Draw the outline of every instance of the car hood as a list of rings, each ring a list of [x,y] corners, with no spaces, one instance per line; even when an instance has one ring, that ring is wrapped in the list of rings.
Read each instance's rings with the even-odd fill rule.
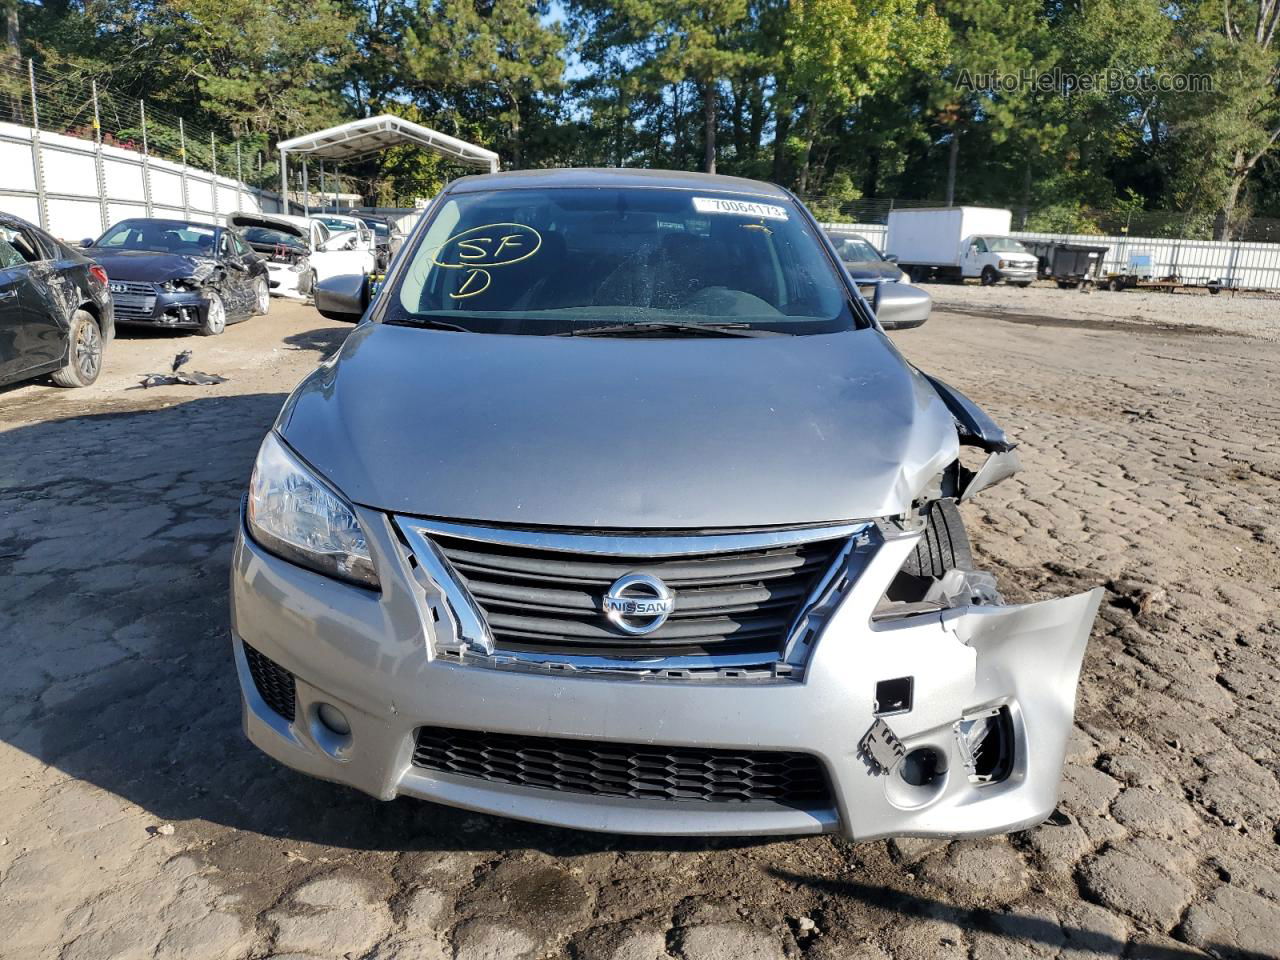
[[[369,323],[355,329],[337,356],[302,382],[283,408],[276,426],[297,452],[356,503],[389,511],[491,523],[599,528],[700,529],[812,524],[904,513],[924,486],[958,455],[955,424],[934,390],[876,329],[802,337],[674,339],[569,338],[451,333]]]
[[[110,280],[162,283],[176,279],[207,275],[214,262],[208,258],[175,254],[143,251],[109,251],[93,247],[87,254],[105,270]]]
[[[307,229],[287,219],[263,214],[250,214],[237,213],[228,216],[227,221],[229,226],[239,229],[245,229],[253,227],[260,227],[291,234],[297,237],[305,245],[307,241],[308,233]]]
[[[897,265],[891,262],[875,261],[846,261],[844,264],[852,279],[858,282],[877,281],[881,280],[890,281],[897,281],[902,278],[903,272]]]

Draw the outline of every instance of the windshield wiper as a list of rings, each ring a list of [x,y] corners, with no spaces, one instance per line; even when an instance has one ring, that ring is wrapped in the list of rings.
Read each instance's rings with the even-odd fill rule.
[[[450,322],[427,317],[396,317],[382,321],[388,325],[397,325],[458,332],[473,332],[467,328]]]
[[[726,323],[707,323],[668,321],[641,321],[629,323],[611,324],[572,329],[556,336],[623,336],[659,333],[687,333],[706,336],[753,337],[788,335],[782,332],[753,328],[747,323],[730,322]]]

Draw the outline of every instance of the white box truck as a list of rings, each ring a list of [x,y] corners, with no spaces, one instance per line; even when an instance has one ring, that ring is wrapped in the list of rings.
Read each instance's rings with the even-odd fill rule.
[[[1025,287],[1036,278],[1038,259],[1019,242],[1010,236],[1011,212],[1006,209],[964,206],[891,210],[888,217],[886,251],[913,280],[978,278],[984,285],[1004,281]]]

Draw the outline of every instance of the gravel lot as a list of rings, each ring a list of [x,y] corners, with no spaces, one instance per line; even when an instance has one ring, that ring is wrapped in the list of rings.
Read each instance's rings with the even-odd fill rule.
[[[227,640],[226,568],[239,499],[258,443],[290,387],[350,330],[289,303],[214,340],[126,332],[111,346],[102,382],[81,392],[30,384],[0,392],[0,639],[7,663],[0,684],[0,955],[24,960],[105,958],[572,958],[576,960],[1103,957],[1280,957],[1280,623],[1276,611],[1280,537],[1280,346],[1255,318],[1261,337],[1225,335],[1170,319],[1190,297],[1163,297],[1147,317],[1142,295],[931,286],[943,309],[924,328],[895,335],[906,356],[969,392],[1021,440],[1025,471],[964,509],[980,555],[1013,601],[1105,584],[1109,592],[1085,662],[1070,764],[1055,821],[1016,836],[949,844],[915,839],[855,846],[839,840],[669,841],[580,834],[502,821],[405,800],[386,804],[282,770],[243,741]],[[126,389],[182,349],[195,351],[190,367],[231,377],[221,386]],[[1109,298],[1140,316],[1079,316]],[[1217,312],[1230,300],[1197,298],[1196,310]]]

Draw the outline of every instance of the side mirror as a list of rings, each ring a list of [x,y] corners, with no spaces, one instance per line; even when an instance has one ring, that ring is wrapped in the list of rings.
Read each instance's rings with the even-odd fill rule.
[[[895,282],[883,282],[877,284],[872,302],[873,309],[881,326],[885,329],[905,329],[919,326],[926,321],[931,311],[932,301],[930,294],[916,286]]]
[[[80,246],[83,248],[91,248],[94,244],[94,238],[85,238],[80,241]]]
[[[368,284],[366,276],[355,274],[345,274],[327,278],[318,282],[313,291],[316,308],[321,315],[329,319],[345,322],[355,323],[360,321],[369,302]]]
[[[890,262],[897,263],[899,259],[898,255],[894,254],[885,254],[884,257],[885,260]]]

